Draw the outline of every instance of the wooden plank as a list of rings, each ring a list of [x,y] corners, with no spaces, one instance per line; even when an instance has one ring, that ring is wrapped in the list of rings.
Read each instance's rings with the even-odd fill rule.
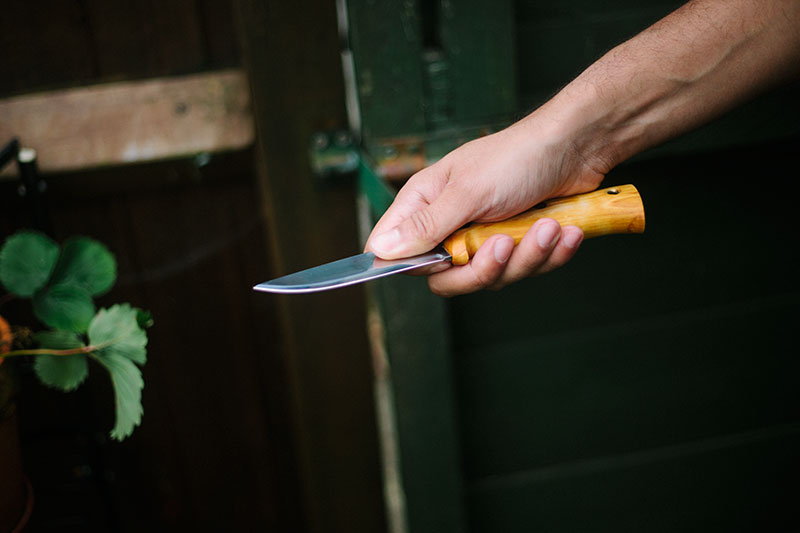
[[[0,20],[0,43],[4,52],[2,59],[3,74],[0,78],[0,97],[29,92],[34,88],[51,88],[55,85],[84,83],[97,76],[93,47],[83,9],[82,2],[39,1],[35,2],[3,2]],[[5,121],[0,113],[0,123]]]
[[[33,382],[34,376],[26,373],[24,392],[25,415],[21,420],[27,472],[36,488],[36,509],[30,531],[61,531],[67,523],[76,531],[133,533],[147,530],[153,524],[170,531],[296,531],[293,444],[288,426],[288,384],[284,381],[276,301],[258,297],[249,287],[270,276],[269,258],[262,244],[269,229],[258,209],[252,150],[221,154],[199,169],[188,159],[64,174],[49,181],[48,198],[56,239],[61,242],[70,235],[86,235],[99,239],[117,256],[118,282],[100,305],[127,301],[152,311],[158,324],[149,330],[148,361],[143,370],[145,382],[143,423],[124,444],[101,440],[113,423],[113,394],[108,376],[94,366],[86,385],[68,395]],[[11,182],[0,183],[0,236],[24,226],[24,211]],[[27,310],[26,301],[4,304],[2,313]]]
[[[794,378],[800,371],[794,330],[800,319],[800,285],[791,256],[793,201],[799,191],[794,172],[798,141],[626,164],[614,170],[608,179],[615,183],[636,182],[645,200],[649,224],[644,236],[612,237],[586,242],[572,263],[544,277],[529,279],[498,293],[485,292],[452,299],[450,304],[463,457],[471,531],[505,531],[662,530],[627,521],[651,520],[669,531],[687,530],[683,520],[720,525],[719,530],[793,530],[759,522],[732,528],[747,516],[797,516],[793,486],[765,472],[797,472],[796,437],[781,437],[774,447],[736,457],[735,435],[757,434],[778,427],[800,427],[800,396]],[[688,449],[703,451],[690,457],[677,455]],[[770,188],[758,188],[764,176],[769,176]],[[675,176],[691,186],[691,192],[676,183]]]
[[[422,48],[417,1],[399,2],[374,2],[367,0],[354,0],[347,3],[349,19],[349,39],[355,62],[360,112],[362,119],[362,137],[368,141],[379,137],[417,134],[425,131],[425,123],[422,62]]]
[[[270,2],[266,0],[239,0],[237,22],[254,97],[254,114],[258,127],[257,151],[264,161],[260,166],[261,202],[272,232],[269,246],[276,273],[286,273],[358,252],[353,188],[343,183],[325,183],[311,173],[307,150],[314,131],[344,128],[346,117],[334,2],[327,0],[301,0],[294,2]],[[284,378],[292,392],[293,423],[290,430],[297,445],[297,473],[302,489],[295,497],[300,510],[294,530],[311,532],[345,531],[355,533],[385,531],[377,441],[363,287],[355,287],[299,297],[268,297],[279,305],[284,343],[283,350],[263,356],[284,358],[287,368]]]
[[[125,2],[101,0],[84,0],[85,15],[89,26],[99,75],[135,77],[174,75],[200,70],[205,66],[204,33],[201,29],[197,3],[193,0],[172,0],[168,2],[149,0],[137,2]]]
[[[516,43],[514,23],[514,6],[511,0],[488,2],[477,0],[465,1],[459,2],[442,2],[441,25],[441,35],[443,50],[449,62],[452,92],[452,122],[461,125],[482,124],[511,119],[517,111],[515,60],[514,47]]]
[[[45,173],[179,157],[197,153],[241,149],[253,143],[254,127],[250,107],[247,77],[242,70],[230,69],[215,72],[168,78],[106,84],[19,96],[0,101],[0,139],[19,137],[23,145],[37,150],[39,167]],[[4,175],[12,175],[16,169],[8,168]]]
[[[527,533],[532,531],[563,532],[645,531],[652,533],[687,531],[717,532],[796,531],[800,528],[800,510],[797,504],[796,480],[800,473],[800,464],[796,451],[800,442],[800,426],[793,424],[766,428],[662,448],[635,455],[615,456],[568,465],[555,465],[550,469],[509,478],[494,479],[470,488],[468,495],[472,533]]]
[[[212,68],[223,68],[237,66],[241,63],[239,43],[235,28],[234,14],[231,4],[225,0],[196,0],[200,24],[203,29],[204,38],[205,60],[207,65]]]
[[[467,530],[463,491],[451,344],[445,302],[430,292],[424,278],[409,276],[395,276],[368,284],[368,293],[375,307],[375,316],[371,318],[379,324],[377,338],[373,338],[373,355],[376,359],[376,401],[378,408],[385,476],[385,491],[391,533],[459,532]],[[384,184],[368,166],[362,164],[359,174],[360,188],[372,212],[362,218],[379,217],[390,201],[388,190]]]

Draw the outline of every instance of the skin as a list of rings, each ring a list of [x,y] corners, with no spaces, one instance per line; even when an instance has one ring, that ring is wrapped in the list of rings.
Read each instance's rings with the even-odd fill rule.
[[[639,152],[702,125],[770,87],[796,77],[800,69],[800,0],[694,0],[603,56],[540,108],[503,131],[467,143],[411,177],[373,230],[365,248],[388,260],[427,252],[467,222],[504,220],[549,198],[596,190],[609,170]],[[485,242],[467,265],[457,267],[441,264],[426,272],[432,292],[446,297],[486,289],[499,289],[523,278],[542,274],[568,263],[584,238],[581,229],[546,219],[536,222],[516,248],[508,235],[497,235]]]

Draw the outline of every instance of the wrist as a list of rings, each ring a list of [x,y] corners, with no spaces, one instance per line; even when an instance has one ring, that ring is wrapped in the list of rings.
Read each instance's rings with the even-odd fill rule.
[[[614,89],[606,79],[606,86],[601,86],[597,76],[587,71],[565,87],[541,108],[542,115],[550,116],[549,122],[554,125],[553,134],[568,143],[568,149],[590,170],[604,175],[636,152],[635,142],[645,134],[643,124],[636,120],[630,101],[624,102],[613,96]]]
[[[550,169],[562,184],[557,192],[562,195],[590,190],[599,186],[604,176],[617,164],[623,160],[619,158],[618,141],[609,127],[605,110],[598,100],[592,96],[594,89],[577,78],[551,99],[515,125],[534,145],[530,147],[529,153],[534,153],[538,159],[545,153],[548,160],[555,162],[556,166]]]

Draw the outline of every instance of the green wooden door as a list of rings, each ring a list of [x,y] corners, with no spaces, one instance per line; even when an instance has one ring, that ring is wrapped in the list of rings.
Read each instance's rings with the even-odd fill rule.
[[[612,171],[606,184],[635,183],[643,195],[648,222],[645,235],[609,237],[586,242],[577,258],[561,270],[505,289],[444,300],[431,296],[420,278],[392,278],[372,283],[374,338],[379,358],[377,388],[386,463],[387,497],[392,531],[750,531],[800,527],[796,483],[800,470],[800,361],[795,332],[800,322],[800,287],[794,262],[793,199],[798,191],[795,157],[800,145],[797,87],[776,91],[694,133],[649,152]],[[681,2],[563,2],[523,1],[486,4],[419,3],[382,5],[381,17],[404,21],[400,26],[371,26],[375,3],[349,2],[353,50],[362,105],[364,145],[379,162],[361,168],[364,219],[373,222],[392,198],[381,175],[380,147],[387,137],[416,135],[429,157],[463,140],[477,123],[494,123],[539,104],[604,51],[658,19]],[[417,72],[417,87],[386,95],[365,90],[402,71]],[[447,80],[433,79],[446,90],[447,105],[431,87],[425,46],[437,48]],[[470,38],[470,29],[480,25],[505,29],[502,47],[475,47],[486,34]],[[387,111],[399,97],[417,117],[393,131],[397,119]],[[367,48],[367,33],[377,27],[388,33],[392,52]],[[491,65],[510,86],[500,92],[486,80],[484,65]],[[448,50],[467,50],[472,64]],[[477,90],[454,94],[465,85]],[[440,30],[429,29],[431,16]]]

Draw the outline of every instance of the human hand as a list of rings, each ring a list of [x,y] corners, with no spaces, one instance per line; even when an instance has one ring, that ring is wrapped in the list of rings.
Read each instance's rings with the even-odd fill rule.
[[[504,220],[549,198],[585,192],[596,188],[605,176],[587,165],[558,131],[557,123],[537,119],[536,112],[526,119],[498,133],[472,141],[455,150],[434,164],[412,176],[398,194],[394,202],[376,225],[365,246],[383,259],[401,258],[423,253],[433,248],[454,231],[470,221],[489,222]],[[445,296],[463,294],[485,288],[498,289],[528,276],[542,274],[565,264],[575,253],[583,238],[582,230],[574,226],[562,227],[553,219],[543,219],[535,223],[515,248],[512,237],[497,234],[486,241],[467,265],[455,266],[440,264],[424,273],[429,275],[429,286],[434,293]]]

